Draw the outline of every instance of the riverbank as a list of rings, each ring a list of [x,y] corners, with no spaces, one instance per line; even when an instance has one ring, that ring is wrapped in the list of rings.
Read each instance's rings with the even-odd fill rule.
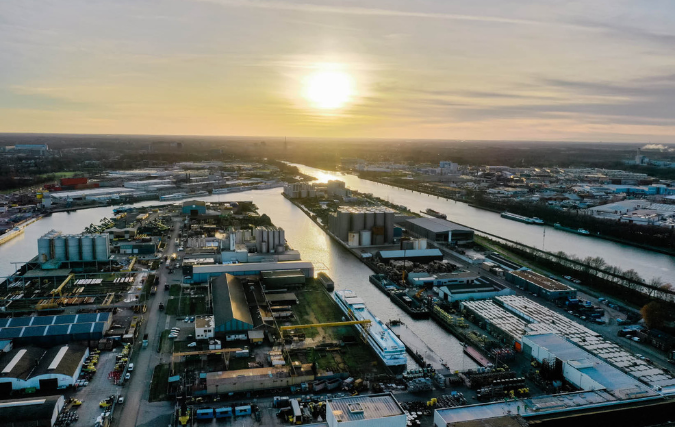
[[[465,203],[470,207],[500,214],[506,210],[481,205],[463,198],[453,198],[440,192],[426,191],[411,187],[376,179],[369,177],[365,178],[359,176],[359,178],[365,180],[406,190],[432,196],[444,198],[445,200]],[[625,245],[630,246],[649,251],[660,253],[666,255],[675,256],[675,250],[637,243],[632,241],[611,236],[590,233],[584,237],[591,237]],[[553,227],[554,223],[545,221],[545,225]]]

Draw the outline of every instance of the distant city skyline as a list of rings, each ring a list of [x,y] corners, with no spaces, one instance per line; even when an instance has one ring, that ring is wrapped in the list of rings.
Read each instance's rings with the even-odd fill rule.
[[[0,3],[0,132],[189,135],[213,135],[494,140],[549,140],[671,143],[675,130],[675,6],[668,0],[645,3],[621,1],[561,2],[479,0],[471,3],[444,0],[343,2],[339,1],[164,0],[99,2],[83,0],[6,0]]]

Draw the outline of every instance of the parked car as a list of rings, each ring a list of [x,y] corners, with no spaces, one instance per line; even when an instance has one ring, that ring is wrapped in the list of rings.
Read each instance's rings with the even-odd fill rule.
[[[128,372],[125,376],[125,380],[130,380],[131,374],[129,373]]]
[[[186,346],[190,348],[196,347],[197,343],[195,342],[193,342],[189,344]]]
[[[122,396],[121,395],[118,399],[117,403],[119,404],[123,404],[124,402],[124,397]]]
[[[134,365],[135,364],[131,363],[128,365],[128,369],[126,370],[130,371],[133,371],[134,367]]]

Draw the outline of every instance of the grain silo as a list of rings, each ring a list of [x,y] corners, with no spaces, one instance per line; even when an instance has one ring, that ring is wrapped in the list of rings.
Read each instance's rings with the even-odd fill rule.
[[[365,228],[365,213],[361,211],[355,209],[352,213],[351,217],[350,226],[350,231],[359,232]]]
[[[44,235],[38,239],[38,262],[42,263],[46,262],[51,259],[52,249],[53,236],[54,230]]]
[[[337,211],[338,219],[338,236],[341,240],[346,241],[348,240],[348,236],[350,225],[350,217],[351,215],[349,211],[341,209]]]
[[[64,236],[56,236],[54,239],[54,246],[53,259],[60,261],[67,261],[66,248],[66,240]]]
[[[109,236],[106,234],[96,234],[94,238],[95,253],[95,257],[97,261],[108,261],[110,256],[109,245]]]
[[[365,220],[364,229],[367,230],[371,230],[372,228],[375,224],[375,212],[371,210],[369,210],[364,214],[365,216]]]
[[[380,227],[384,227],[385,225],[385,215],[384,211],[377,211],[375,214],[375,226]]]
[[[360,246],[370,246],[372,243],[372,231],[370,230],[361,230],[360,233]]]
[[[359,232],[349,232],[348,235],[348,246],[353,247],[358,247],[359,245]]]
[[[81,252],[83,261],[94,261],[94,240],[92,235],[86,234],[81,236]]]
[[[385,212],[385,242],[389,244],[394,242],[393,241],[394,216],[394,211],[389,210]]]
[[[70,261],[79,261],[82,259],[80,253],[80,235],[67,235],[68,259]]]

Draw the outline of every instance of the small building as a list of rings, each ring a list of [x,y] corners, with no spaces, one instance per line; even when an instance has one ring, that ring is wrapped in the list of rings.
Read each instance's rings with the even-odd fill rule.
[[[306,278],[302,270],[294,270],[261,271],[261,275],[263,284],[266,290],[271,290],[289,288],[298,288],[304,286],[306,281]]]
[[[229,274],[224,274],[212,280],[211,281],[211,292],[213,300],[214,322],[214,333],[224,335],[238,335],[242,332],[253,329],[254,324],[248,304],[243,286],[238,278]]]
[[[397,261],[401,261],[403,260],[421,263],[428,263],[434,261],[443,261],[443,253],[438,249],[419,249],[417,250],[392,250],[378,251],[376,255],[382,262]]]
[[[206,203],[203,201],[199,201],[192,200],[183,202],[182,207],[182,215],[188,215],[193,216],[202,215],[206,214]]]
[[[551,301],[570,298],[576,298],[577,293],[576,289],[570,287],[562,283],[544,276],[533,271],[524,269],[524,270],[509,271],[504,274],[507,281],[516,285],[522,287],[526,290]]]
[[[195,316],[195,339],[205,339],[214,338],[215,334],[215,320],[214,316],[210,315],[205,315],[201,316]]]
[[[386,394],[381,394],[358,396],[330,399],[326,400],[326,420],[329,427],[406,427],[408,418],[398,402],[390,392]]]
[[[412,218],[404,221],[403,224],[408,231],[425,238],[432,242],[447,242],[453,244],[468,242],[473,242],[474,230],[456,223],[439,218]]]
[[[153,242],[126,242],[119,245],[120,254],[135,255],[152,255],[156,253],[157,249],[157,244]]]
[[[58,416],[65,404],[64,395],[55,395],[53,396],[44,396],[32,398],[5,400],[0,400],[0,419],[3,427],[53,427],[56,423]]]

